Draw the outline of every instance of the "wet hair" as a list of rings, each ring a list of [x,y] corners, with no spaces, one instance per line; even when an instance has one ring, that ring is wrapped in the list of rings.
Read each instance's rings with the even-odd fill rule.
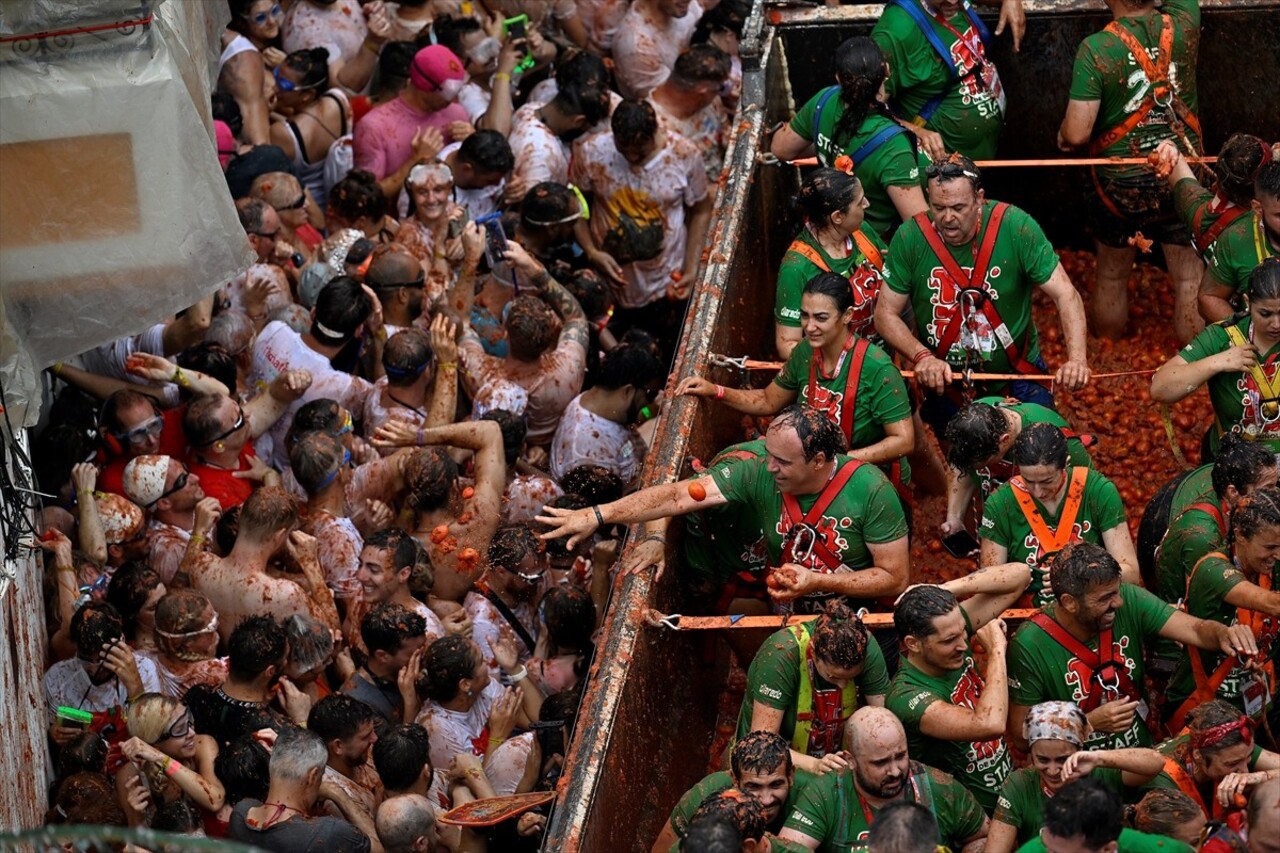
[[[219,346],[232,356],[248,348],[254,341],[256,332],[252,322],[242,310],[228,309],[219,312],[211,319],[209,327],[205,335],[204,343]],[[190,348],[187,352],[199,351],[200,344]]]
[[[325,431],[336,434],[341,426],[340,412],[341,408],[337,401],[329,398],[319,398],[310,401],[301,406],[296,413],[289,431],[296,436],[313,431]]]
[[[566,494],[575,494],[588,501],[588,505],[610,503],[621,498],[625,489],[625,484],[618,475],[601,466],[592,464],[583,464],[570,469],[560,478],[559,485]]]
[[[456,156],[459,161],[469,164],[477,173],[506,175],[511,172],[515,164],[514,154],[506,137],[500,132],[493,130],[477,130],[465,139],[459,146]]]
[[[572,50],[567,57],[556,64],[555,75],[557,88],[573,85],[594,85],[610,89],[612,80],[608,67],[603,59],[593,52],[584,50]]]
[[[743,839],[758,840],[763,837],[766,827],[766,821],[763,807],[757,799],[736,788],[729,788],[709,795],[696,810],[689,824],[690,828],[700,822],[709,818],[718,817],[726,819],[741,833]]]
[[[124,632],[121,617],[115,607],[108,603],[96,603],[91,601],[78,608],[72,616],[69,628],[69,633],[79,656],[87,659],[100,653],[107,644],[124,637]]]
[[[599,83],[572,81],[558,87],[556,94],[549,104],[566,116],[582,117],[587,128],[592,127],[608,115],[611,101],[608,89]]]
[[[394,656],[406,640],[425,635],[426,623],[422,615],[399,604],[391,602],[385,602],[373,607],[360,622],[360,635],[371,657],[375,651],[383,651]]]
[[[522,561],[530,557],[541,557],[545,552],[545,544],[527,525],[506,525],[499,528],[490,540],[487,550],[487,560],[491,567],[514,572]]]
[[[387,212],[387,201],[374,175],[367,171],[357,169],[350,172],[329,190],[327,211],[330,215],[336,214],[346,223],[353,223],[363,217],[373,222],[379,221]]]
[[[319,93],[330,88],[329,71],[329,52],[323,46],[293,51],[285,57],[284,65],[301,75],[298,88]]]
[[[1276,457],[1266,444],[1248,440],[1233,431],[1223,434],[1219,450],[1210,473],[1213,490],[1219,498],[1225,497],[1228,486],[1233,486],[1242,495],[1258,482],[1266,471],[1275,469]]]
[[[1211,729],[1240,722],[1245,716],[1238,708],[1220,699],[1213,699],[1196,707],[1188,714],[1186,723],[1192,738],[1187,745],[1189,749],[1197,733],[1205,732]],[[1252,743],[1251,729],[1246,728],[1231,731],[1217,739],[1210,746],[1198,747],[1203,753],[1215,754],[1223,749],[1246,743]]]
[[[1083,836],[1085,847],[1096,850],[1117,839],[1122,829],[1123,808],[1119,796],[1097,778],[1088,776],[1068,784],[1044,803],[1043,827],[1058,838],[1069,839]]]
[[[578,301],[588,319],[592,320],[604,316],[613,304],[613,298],[605,281],[594,269],[586,268],[573,272],[560,283]]]
[[[151,408],[155,415],[160,415],[160,411],[154,400],[148,396],[129,389],[122,389],[111,394],[103,404],[100,417],[100,425],[102,429],[117,435],[124,429],[120,417],[121,413],[127,410],[145,405]]]
[[[559,331],[558,319],[550,307],[536,296],[522,295],[512,300],[507,307],[508,311],[504,324],[507,335],[510,354],[513,358],[526,362],[536,362],[541,355],[551,349],[557,342]]]
[[[336,482],[335,472],[340,471],[347,452],[342,440],[326,432],[313,432],[301,436],[289,451],[290,465],[297,483],[311,498],[321,489]]]
[[[885,58],[879,46],[868,36],[858,36],[846,40],[837,47],[833,63],[834,74],[840,87],[839,95],[843,113],[834,130],[834,137],[837,147],[844,148],[847,142],[853,138],[870,112],[885,112],[878,108],[877,94],[886,77]]]
[[[1255,197],[1266,196],[1273,198],[1280,198],[1280,162],[1273,161],[1262,167],[1258,171],[1254,181]]]
[[[288,640],[289,661],[307,672],[318,666],[328,658],[334,647],[333,633],[327,626],[307,614],[295,613],[283,621],[283,627]]]
[[[98,446],[96,430],[89,424],[80,425],[66,422],[52,424],[37,436],[33,443],[32,464],[39,490],[54,493],[71,482],[72,469],[75,464],[92,458]],[[46,499],[46,505],[50,505],[53,499]]]
[[[1082,542],[1068,545],[1057,553],[1050,568],[1050,582],[1056,599],[1061,600],[1063,595],[1070,595],[1079,600],[1093,587],[1114,582],[1121,577],[1121,568],[1117,560],[1101,546],[1092,543]]]
[[[730,768],[734,780],[740,782],[743,776],[748,773],[756,774],[771,773],[782,765],[784,775],[791,776],[794,766],[788,742],[778,733],[765,730],[753,730],[733,745],[730,757]]]
[[[574,672],[580,679],[586,677],[595,649],[592,639],[595,629],[597,610],[592,598],[580,587],[572,585],[554,587],[544,598],[542,608],[552,648],[571,649],[578,653],[579,657],[574,664]]]
[[[234,804],[245,798],[266,800],[269,784],[269,766],[270,754],[265,747],[254,738],[252,733],[246,733],[237,737],[227,745],[220,748],[215,759],[214,768],[216,776],[224,785],[227,803]]]
[[[372,303],[368,295],[364,292],[360,283],[350,276],[340,275],[332,279],[322,288],[317,297],[311,332],[318,340],[330,344],[338,344],[350,339],[372,311]],[[320,330],[321,326],[337,335]]]
[[[869,634],[861,619],[848,604],[837,598],[827,603],[817,618],[813,632],[812,646],[814,655],[824,661],[844,669],[860,666],[864,663],[869,641]]]
[[[420,512],[428,512],[446,505],[459,475],[457,464],[442,447],[423,447],[413,450],[404,464],[404,475],[407,486],[406,503],[413,509]]]
[[[425,602],[434,586],[434,568],[429,553],[424,545],[414,537],[408,537],[414,549],[415,556],[408,583],[408,588],[415,598]]]
[[[227,643],[229,678],[239,682],[248,682],[256,679],[272,666],[283,667],[287,649],[287,639],[284,629],[271,616],[259,615],[247,618],[234,629]]]
[[[86,731],[78,735],[59,750],[56,765],[57,775],[59,779],[84,771],[104,773],[109,748],[104,738],[98,732]]]
[[[360,267],[379,247],[373,241],[365,237],[361,237],[355,240],[348,249],[343,261],[344,266]]]
[[[498,424],[502,433],[505,461],[508,466],[515,465],[519,457],[527,435],[527,424],[523,417],[515,414],[505,409],[490,409],[479,420],[493,421]]]
[[[428,734],[423,726],[416,724],[401,724],[387,727],[379,736],[372,749],[372,758],[379,777],[388,792],[404,792],[424,776],[423,769],[427,770],[426,777],[430,778],[433,772],[430,760],[430,747]]]
[[[837,307],[837,313],[841,315],[853,306],[852,290],[847,277],[831,272],[822,272],[809,280],[803,288],[802,295],[819,295],[831,299]]]
[[[574,510],[589,508],[593,503],[585,499],[579,494],[567,493],[558,496],[545,503],[543,507]],[[562,537],[545,541],[546,550],[553,563],[558,560],[567,560],[575,555],[577,550],[583,549],[587,543],[580,543],[573,552],[566,546],[567,538]]]
[[[900,637],[913,636],[919,639],[924,639],[936,633],[935,619],[948,615],[956,609],[958,602],[954,594],[940,586],[922,585],[911,588],[901,596],[894,608],[894,624]]]
[[[1258,137],[1249,134],[1235,133],[1230,136],[1220,149],[1217,161],[1212,166],[1218,185],[1218,191],[1231,202],[1247,208],[1254,197],[1254,182],[1265,161],[1270,161],[1269,151],[1270,145]]]
[[[396,332],[384,345],[382,361],[387,378],[387,384],[393,388],[410,386],[424,373],[433,361],[434,352],[427,336],[415,327]]]
[[[120,613],[126,639],[132,644],[136,636],[138,612],[142,609],[147,599],[162,581],[159,575],[147,563],[138,561],[129,561],[120,566],[111,577],[106,590],[105,599]]]
[[[969,184],[975,194],[982,189],[981,174],[975,163],[970,159],[959,153],[953,153],[942,158],[934,159],[926,169],[926,177],[928,181],[937,181],[939,185],[955,180],[964,180]]]
[[[317,734],[327,744],[334,739],[347,740],[355,736],[364,724],[374,722],[377,718],[377,714],[371,706],[344,693],[333,693],[323,698],[311,708],[307,721],[307,729]]]
[[[1280,488],[1274,487],[1266,489],[1261,489],[1239,499],[1231,512],[1229,528],[1228,542],[1233,543],[1238,539],[1251,539],[1265,529],[1280,526]]]
[[[743,842],[743,834],[729,817],[716,814],[709,814],[697,820],[692,820],[680,842],[679,849],[683,853],[740,853]]]
[[[243,129],[243,116],[238,103],[233,96],[226,92],[219,91],[212,94],[211,99],[211,118],[216,121],[220,120],[227,124],[233,135],[238,139]]]
[[[390,527],[374,532],[363,540],[363,547],[391,551],[390,560],[390,566],[393,573],[405,568],[411,568],[416,561],[418,554],[415,539],[398,528]]]
[[[623,100],[614,110],[611,120],[611,129],[617,143],[623,145],[637,145],[651,143],[656,137],[659,127],[656,114],[651,104],[645,100]]]
[[[83,771],[69,776],[59,782],[50,798],[50,807],[45,819],[45,824],[83,824],[125,826],[127,822],[125,812],[119,804],[113,784],[101,773]],[[114,848],[99,847],[95,845],[89,849],[96,851]]]
[[[1000,437],[1009,431],[1008,421],[1000,409],[987,403],[975,402],[961,408],[945,427],[945,439],[948,444],[947,461],[953,468],[962,471],[970,470],[999,453]]]
[[[467,51],[463,45],[463,37],[469,33],[483,32],[480,21],[469,15],[452,16],[447,14],[436,17],[429,26],[420,33],[420,38],[425,37],[429,40],[434,38],[434,43],[442,45],[466,62]]]
[[[1008,453],[1009,460],[1018,466],[1049,466],[1055,469],[1065,469],[1068,458],[1067,440],[1061,429],[1053,424],[1043,422],[1030,424],[1025,427],[1014,442]]]
[[[422,658],[421,669],[420,690],[428,698],[439,703],[447,702],[455,698],[460,692],[459,681],[472,677],[476,669],[483,661],[478,647],[468,638],[457,636],[446,636],[430,644]]]
[[[183,416],[183,429],[189,445],[193,448],[201,449],[211,447],[214,439],[225,431],[217,416],[224,396],[220,395],[203,395],[192,400]]]
[[[1184,792],[1174,789],[1156,788],[1147,792],[1138,803],[1127,810],[1126,823],[1133,828],[1146,833],[1165,836],[1175,836],[1179,828],[1203,814],[1198,804]]]
[[[794,211],[799,219],[819,228],[826,227],[832,214],[847,208],[857,195],[858,179],[841,171],[826,167],[820,167],[813,172],[801,187],[793,201]],[[849,290],[847,277],[844,285]]]
[[[239,525],[243,504],[239,504],[224,511],[216,523],[214,539],[220,554],[225,555],[230,553],[239,534]]]
[[[230,392],[234,392],[237,386],[237,374],[235,358],[224,346],[213,341],[207,340],[181,351],[176,358],[177,365],[187,370],[205,374],[225,385]]]
[[[596,377],[596,386],[605,390],[616,390],[628,385],[638,388],[644,388],[664,375],[663,367],[651,351],[644,347],[627,344],[623,344],[606,353],[600,364]],[[844,289],[849,290],[847,279]]]
[[[713,44],[694,44],[677,57],[669,79],[688,88],[704,81],[721,85],[730,75],[732,62],[729,55]]]
[[[375,91],[375,96],[379,97],[384,93],[391,97],[397,94],[409,80],[412,61],[419,47],[414,41],[393,41],[384,44],[379,56],[377,80]]]
[[[201,818],[193,805],[183,798],[158,805],[149,825],[150,829],[178,834],[190,834],[202,828]],[[159,849],[166,850],[172,849],[166,846]]]
[[[934,853],[940,840],[939,828],[933,813],[926,807],[916,802],[898,800],[887,805],[877,813],[867,838],[868,849],[880,853]]]
[[[692,39],[693,43],[701,43],[707,40],[712,32],[725,31],[740,36],[751,10],[751,3],[747,0],[723,0],[715,8],[706,12],[699,21]]]
[[[1271,300],[1280,299],[1280,258],[1272,256],[1265,259],[1252,270],[1249,277],[1248,294],[1251,301]]]
[[[281,530],[291,530],[298,522],[298,510],[293,498],[280,487],[261,487],[253,491],[241,506],[239,530],[238,536],[248,536],[250,541],[260,542]]]
[[[560,691],[548,696],[543,702],[539,711],[539,722],[545,723],[560,720],[567,731],[567,737],[571,739],[582,697],[581,686]]]
[[[179,660],[190,661],[206,659],[209,655],[188,651],[184,647],[192,637],[185,636],[201,630],[209,624],[205,614],[211,604],[206,596],[192,589],[180,588],[167,591],[157,604],[155,615],[156,641],[159,648],[164,654]]]
[[[520,205],[520,218],[522,227],[550,227],[574,216],[580,209],[579,199],[567,185],[551,182],[543,182],[535,185],[527,191]]]
[[[834,460],[835,456],[847,450],[847,444],[841,428],[822,412],[816,409],[793,404],[789,406],[776,416],[771,424],[770,429],[789,427],[794,428],[800,439],[804,461],[810,462],[821,452],[828,461]]]

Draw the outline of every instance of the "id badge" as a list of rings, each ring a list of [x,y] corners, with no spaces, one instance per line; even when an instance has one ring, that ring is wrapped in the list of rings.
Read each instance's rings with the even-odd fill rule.
[[[1263,679],[1254,677],[1245,683],[1242,690],[1243,708],[1245,715],[1252,719],[1258,719],[1262,717],[1270,697],[1268,687]]]
[[[1139,701],[1136,711],[1137,714],[1145,723],[1148,719],[1150,711],[1149,707],[1145,699]]]

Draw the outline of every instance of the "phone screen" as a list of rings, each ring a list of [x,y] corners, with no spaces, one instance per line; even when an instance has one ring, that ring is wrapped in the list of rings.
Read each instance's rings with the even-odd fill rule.
[[[979,543],[966,528],[942,538],[942,543],[945,549],[953,556],[960,558],[968,557],[979,550]]]
[[[504,255],[507,249],[507,239],[500,220],[495,219],[484,223],[485,231],[485,251],[486,259],[491,269],[495,268],[504,262]]]

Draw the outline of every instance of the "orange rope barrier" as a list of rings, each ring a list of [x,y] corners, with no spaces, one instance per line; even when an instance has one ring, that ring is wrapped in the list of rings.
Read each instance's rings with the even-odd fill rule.
[[[1038,381],[1054,381],[1054,375],[1038,375],[983,373],[976,372],[967,374],[953,370],[957,381],[965,379],[981,381],[1008,381],[1015,380]],[[712,362],[714,366],[752,370],[780,370],[783,366],[782,362],[745,359],[733,360],[729,363]],[[1091,374],[1091,379],[1102,379],[1155,374],[1155,369]],[[911,378],[915,376],[915,370],[900,371],[903,378]]]
[[[679,614],[664,614],[651,608],[646,615],[646,621],[655,626],[662,625],[678,630],[761,629],[781,629],[790,625],[815,620],[817,615],[788,616],[784,615],[752,616],[738,615],[710,616],[687,616]],[[893,626],[893,613],[865,613],[860,615],[862,621],[868,628],[884,628]],[[1003,612],[1000,617],[1006,621],[1024,621],[1038,613],[1039,609],[1011,609]]]
[[[1151,165],[1147,157],[1112,158],[1104,157],[1078,158],[1003,160],[989,160],[975,161],[975,165],[980,168],[1023,167],[1070,167],[1104,165]],[[815,156],[779,162],[797,166],[816,166],[821,164]],[[1217,158],[1213,156],[1186,158],[1186,162],[1210,164],[1216,162]]]

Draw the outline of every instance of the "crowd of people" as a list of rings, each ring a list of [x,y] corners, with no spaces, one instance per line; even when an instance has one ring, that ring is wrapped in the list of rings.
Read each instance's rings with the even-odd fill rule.
[[[716,0],[232,0],[213,102],[218,154],[254,263],[184,312],[49,368],[54,399],[33,442],[42,513],[49,655],[44,685],[54,768],[48,823],[144,827],[286,851],[515,851],[540,847],[550,806],[512,803],[509,796],[556,789],[615,576],[674,565],[691,613],[806,615],[761,643],[728,631],[747,686],[724,766],[682,796],[658,838],[635,841],[656,851],[975,851],[1280,853],[1280,719],[1274,702],[1280,611],[1280,163],[1271,143],[1235,132],[1210,171],[1203,168],[1195,82],[1200,13],[1194,0],[1106,0],[1115,20],[1079,47],[1059,146],[1142,160],[1094,167],[1089,216],[1100,260],[1091,313],[1035,218],[1015,205],[985,198],[978,161],[995,153],[1006,105],[989,40],[1024,37],[1022,0],[1002,0],[994,34],[962,0],[892,0],[871,33],[836,49],[833,85],[810,94],[770,141],[778,159],[819,158],[794,200],[798,229],[777,273],[774,342],[785,365],[764,389],[729,388],[697,375],[664,390],[691,287],[697,279],[743,76],[737,45],[751,4]],[[1207,384],[1215,416],[1198,467],[1165,488],[1150,507],[1128,506],[1055,405],[1051,387],[1076,390],[1091,382],[1088,337],[1125,334],[1128,273],[1145,232],[1161,243],[1176,294],[1175,327],[1186,345],[1152,379],[1151,398],[1171,404]],[[763,436],[725,447],[687,480],[638,488],[657,417],[677,394],[771,420]],[[937,586],[910,556],[915,492],[946,490],[941,536],[975,571]],[[1047,367],[1030,307],[1038,290],[1056,307],[1066,359]],[[483,799],[510,809],[500,821],[440,822],[442,813]],[[1011,635],[1003,617],[1013,606],[1035,610]],[[1142,513],[1150,542],[1133,542],[1129,520]]]

